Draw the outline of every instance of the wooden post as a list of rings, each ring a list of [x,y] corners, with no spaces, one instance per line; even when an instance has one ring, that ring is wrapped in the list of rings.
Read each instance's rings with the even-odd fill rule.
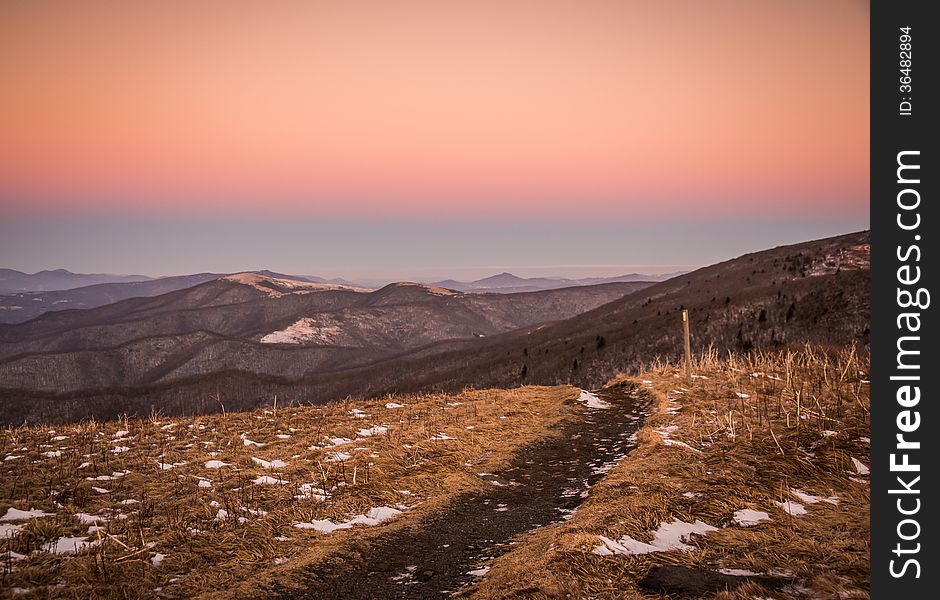
[[[691,384],[691,351],[690,338],[689,315],[689,311],[683,308],[682,312],[683,326],[684,348],[685,372],[685,378],[687,386]]]

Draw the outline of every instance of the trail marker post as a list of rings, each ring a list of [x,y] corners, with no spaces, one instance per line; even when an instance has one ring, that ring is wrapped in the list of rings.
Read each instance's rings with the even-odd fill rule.
[[[690,338],[689,311],[683,308],[682,313],[683,327],[684,349],[685,375],[686,385],[691,384],[691,351]]]

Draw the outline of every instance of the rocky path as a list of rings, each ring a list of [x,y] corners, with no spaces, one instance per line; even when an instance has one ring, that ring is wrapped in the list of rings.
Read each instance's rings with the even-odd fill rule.
[[[443,598],[485,575],[487,562],[507,550],[514,536],[564,519],[574,511],[587,495],[587,490],[634,447],[634,433],[640,427],[647,400],[643,394],[627,387],[597,393],[600,400],[589,402],[606,408],[592,408],[583,403],[583,420],[564,425],[561,432],[524,448],[509,467],[499,473],[478,473],[491,484],[486,491],[463,495],[444,510],[423,521],[422,527],[388,534],[362,549],[350,548],[350,555],[359,558],[338,560],[307,572],[300,591],[272,590],[272,595],[283,600],[326,599]]]

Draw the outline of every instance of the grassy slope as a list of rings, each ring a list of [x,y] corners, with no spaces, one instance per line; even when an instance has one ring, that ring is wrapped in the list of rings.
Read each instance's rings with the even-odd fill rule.
[[[789,597],[838,598],[867,597],[869,569],[869,488],[866,476],[858,474],[852,457],[868,465],[869,397],[868,364],[847,351],[835,359],[807,351],[750,358],[708,359],[695,366],[697,377],[687,389],[675,368],[667,366],[647,372],[636,379],[620,379],[610,384],[648,386],[658,405],[638,437],[641,445],[596,486],[570,521],[528,534],[513,551],[491,562],[492,570],[468,596],[476,598],[553,598],[558,597],[637,598],[657,597],[636,584],[655,565],[692,565],[710,569],[742,569],[758,573],[788,573],[790,581],[784,592],[773,592],[752,584],[715,596],[720,598]],[[691,541],[698,551],[603,557],[591,552],[600,545],[598,534],[617,540],[626,535],[647,543],[660,524],[677,518],[690,523],[697,519],[722,529]],[[803,502],[809,514],[791,517],[774,503],[800,501],[791,488],[826,498],[837,495],[839,504]],[[733,514],[744,507],[767,512],[772,520],[746,529],[734,523]],[[667,438],[691,447],[664,444]]]
[[[408,525],[460,494],[485,485],[475,473],[500,469],[517,450],[575,413],[576,388],[525,388],[510,390],[476,391],[452,396],[431,395],[388,398],[365,403],[332,403],[321,407],[285,408],[187,418],[114,421],[55,427],[4,430],[0,455],[19,457],[0,461],[0,517],[10,508],[43,510],[56,516],[16,523],[23,526],[9,539],[0,539],[0,590],[27,588],[44,597],[155,598],[157,588],[172,597],[253,595],[254,586],[277,580],[290,585],[290,571],[317,561],[349,544],[350,536],[367,537]],[[397,518],[377,527],[359,527],[326,535],[293,527],[294,523],[316,519],[342,520],[373,508],[400,504],[411,507]],[[101,544],[72,556],[34,551],[51,540],[87,535],[89,523],[80,523],[77,513],[101,516],[104,529],[88,538]],[[302,483],[331,490],[328,499],[295,498]],[[324,444],[326,436],[354,439],[351,443],[333,448],[310,448]],[[388,433],[357,438],[357,431],[376,425],[388,425]],[[266,470],[251,458],[287,461],[287,466]],[[85,479],[125,471],[129,474],[106,482]],[[284,485],[255,484],[254,479],[265,476],[285,481]],[[352,456],[341,462],[327,462],[331,453],[342,451]],[[219,469],[205,468],[208,460],[220,460],[230,465]],[[350,413],[355,407],[370,416],[359,418]],[[166,556],[159,566],[152,564],[156,553]],[[199,476],[210,482],[211,487],[199,487]],[[8,550],[28,557],[18,561]],[[387,409],[389,401],[405,406]],[[451,439],[432,439],[442,433]]]
[[[291,573],[343,550],[350,540],[419,524],[423,516],[482,484],[475,472],[498,470],[521,447],[578,413],[572,406],[576,388],[527,388],[388,398],[373,401],[184,418],[119,421],[50,428],[21,428],[4,431],[1,455],[22,457],[0,462],[0,515],[10,507],[46,510],[56,516],[27,522],[12,539],[0,540],[0,550],[30,555],[25,560],[4,560],[0,590],[21,587],[58,597],[152,597],[156,588],[172,596],[251,597],[259,584],[291,582]],[[608,385],[640,386],[652,393],[657,405],[639,436],[640,446],[598,483],[570,521],[523,536],[510,552],[490,562],[491,570],[468,595],[479,598],[544,597],[650,598],[636,583],[652,566],[674,564],[792,573],[789,596],[811,593],[815,598],[867,596],[869,491],[865,477],[856,473],[852,457],[868,464],[868,363],[847,352],[835,359],[809,350],[753,358],[704,359],[696,367],[697,378],[687,387],[672,366],[656,367],[635,379],[619,378]],[[658,524],[675,519],[704,521],[722,529],[691,541],[698,551],[603,557],[593,554],[601,536],[649,541]],[[400,503],[412,506],[402,516],[379,527],[362,527],[326,535],[291,527],[296,522],[327,518],[340,520],[375,507]],[[75,516],[79,512],[106,516],[109,521],[101,545],[71,557],[32,551],[49,540],[84,534],[87,529]],[[774,501],[797,501],[791,487],[822,497],[838,496],[839,504],[807,503],[807,516],[788,516]],[[310,449],[329,436],[355,437],[356,431],[374,424],[389,425],[389,432],[336,448]],[[734,525],[733,514],[744,507],[768,512],[772,521],[747,529]],[[333,490],[326,501],[293,498],[303,482]],[[789,597],[751,586],[718,597]],[[268,471],[252,461],[252,457],[284,460],[290,465]],[[131,473],[114,481],[92,482],[85,478],[127,470]],[[288,481],[287,485],[255,485],[253,479],[265,475]],[[335,450],[353,455],[342,464],[324,461]],[[232,465],[216,471],[204,467],[210,458]],[[151,563],[156,552],[167,556],[159,568]],[[370,417],[353,419],[352,408],[362,409]],[[690,447],[665,444],[663,434]],[[161,471],[156,457],[177,467]],[[198,487],[198,476],[211,481],[212,488]],[[405,404],[404,408],[385,408],[387,401]],[[454,440],[432,440],[441,431]]]

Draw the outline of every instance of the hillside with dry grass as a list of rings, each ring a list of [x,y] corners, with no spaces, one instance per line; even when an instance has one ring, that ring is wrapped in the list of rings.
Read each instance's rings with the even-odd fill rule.
[[[10,593],[69,598],[108,597],[131,598],[213,596],[231,597],[239,588],[286,576],[292,570],[318,560],[355,540],[403,527],[460,494],[487,484],[477,473],[498,470],[520,448],[573,416],[576,389],[560,387],[468,392],[463,394],[397,397],[365,403],[332,403],[321,407],[287,408],[272,405],[260,411],[178,419],[156,418],[3,430],[0,454],[0,588]]]
[[[719,357],[713,351],[697,361],[689,384],[673,364],[652,365],[637,377],[618,377],[593,394],[567,386],[468,391],[461,394],[396,396],[367,402],[336,402],[317,407],[269,407],[253,412],[179,418],[156,417],[51,427],[5,429],[0,451],[3,489],[0,499],[0,587],[7,596],[79,598],[237,597],[326,598],[440,597],[442,589],[475,598],[659,598],[665,595],[716,598],[867,598],[869,526],[868,447],[869,413],[868,361],[850,349],[833,356],[809,346],[801,351]]]
[[[601,481],[569,522],[538,530],[518,541],[513,550],[494,560],[486,577],[464,596],[475,598],[658,598],[662,595],[719,598],[868,598],[869,581],[869,483],[868,479],[870,407],[867,359],[847,350],[834,357],[809,348],[799,352],[716,359],[713,354],[697,362],[690,386],[673,365],[660,365],[634,379],[620,378],[607,386],[640,386],[649,391],[657,404],[639,434],[639,446]]]

